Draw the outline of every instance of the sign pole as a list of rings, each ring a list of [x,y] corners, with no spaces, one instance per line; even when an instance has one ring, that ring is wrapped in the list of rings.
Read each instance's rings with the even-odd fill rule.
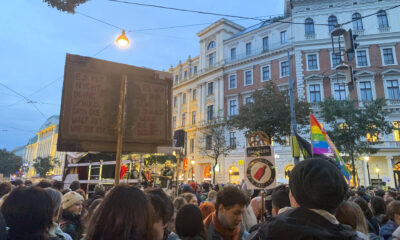
[[[261,204],[262,204],[261,208],[262,206],[261,211],[261,222],[264,222],[264,218],[265,206],[265,193],[266,192],[262,191],[261,198]]]
[[[115,175],[115,179],[114,186],[118,185],[120,181],[120,172],[121,158],[123,141],[123,137],[125,125],[125,103],[127,84],[127,75],[124,75],[122,81],[121,80],[120,99],[118,109],[117,131],[117,145],[116,154]]]

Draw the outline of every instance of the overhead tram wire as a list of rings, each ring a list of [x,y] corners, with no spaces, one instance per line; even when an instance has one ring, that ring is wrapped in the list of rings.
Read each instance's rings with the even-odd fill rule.
[[[378,14],[378,13],[382,10],[378,11],[374,13],[363,16],[361,16],[361,20],[362,19],[373,16]],[[385,9],[381,9],[386,12],[387,11],[400,7],[400,5],[398,5]],[[349,24],[355,21],[352,20],[350,21],[345,22],[341,24],[338,24],[342,26],[345,25]]]
[[[33,102],[33,101],[29,99],[23,95],[17,92],[6,85],[0,82],[0,86],[1,85],[9,90],[23,98],[29,103],[31,103],[34,108],[46,119],[46,117],[37,107]]]

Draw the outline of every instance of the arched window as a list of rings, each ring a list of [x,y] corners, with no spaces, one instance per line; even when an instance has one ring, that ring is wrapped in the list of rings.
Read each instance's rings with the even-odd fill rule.
[[[312,19],[311,18],[307,18],[305,21],[305,34],[308,35],[314,35],[315,33],[314,27],[314,23]]]
[[[380,10],[382,11],[379,11],[377,15],[378,19],[378,22],[379,28],[385,28],[389,27],[388,20],[386,13],[384,10]]]
[[[361,14],[357,13],[354,13],[352,16],[353,26],[353,30],[355,31],[359,30],[363,30],[363,26],[362,21]]]
[[[337,24],[338,26],[338,21],[336,16],[333,15],[328,18],[329,32],[332,32],[335,28]]]
[[[207,49],[208,50],[209,50],[215,47],[216,45],[217,44],[213,41],[211,41],[208,46]]]

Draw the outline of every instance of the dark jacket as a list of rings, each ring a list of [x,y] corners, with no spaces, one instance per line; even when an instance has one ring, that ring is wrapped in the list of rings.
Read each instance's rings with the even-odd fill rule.
[[[252,233],[249,239],[254,240],[305,240],[359,240],[358,234],[348,226],[340,224],[336,224],[332,223],[319,214],[305,208],[296,208],[283,213],[271,219],[269,223],[264,224],[256,231]]]
[[[392,234],[396,229],[398,227],[393,221],[389,220],[381,228],[378,234],[384,238],[384,240],[392,240]]]
[[[62,217],[59,224],[62,231],[67,234],[70,235],[73,240],[78,240],[82,238],[82,233],[83,231],[81,221],[81,216],[79,215],[73,215],[69,212],[67,211],[63,211],[62,216]]]

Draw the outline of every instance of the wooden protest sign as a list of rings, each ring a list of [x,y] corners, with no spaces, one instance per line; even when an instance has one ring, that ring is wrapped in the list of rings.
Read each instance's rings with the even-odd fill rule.
[[[121,114],[119,110],[121,98],[121,88],[125,91],[124,103],[123,136],[122,146],[123,152],[140,152],[147,153],[156,152],[158,146],[172,146],[171,125],[171,113],[172,75],[169,73],[96,59],[82,56],[67,54],[66,59],[60,120],[57,150],[61,151],[84,152],[88,151],[109,152],[116,152],[118,135],[118,121]]]
[[[246,147],[245,152],[245,180],[248,189],[270,189],[276,187],[276,172],[275,165],[274,152],[273,148],[270,144],[269,140],[265,138],[265,134],[258,132],[248,136],[247,139],[249,147]]]

